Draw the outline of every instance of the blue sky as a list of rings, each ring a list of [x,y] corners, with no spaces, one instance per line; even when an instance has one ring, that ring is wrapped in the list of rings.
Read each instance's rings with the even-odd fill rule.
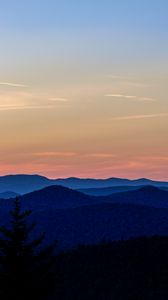
[[[107,26],[126,26],[131,29],[133,25],[136,27],[141,25],[141,30],[146,30],[147,26],[151,31],[155,31],[156,27],[161,29],[161,31],[166,30],[167,20],[167,14],[168,4],[166,0],[157,1],[157,0],[140,1],[130,0],[104,0],[106,1],[94,0],[90,1],[64,0],[59,1],[55,0],[43,1],[45,0],[31,0],[27,1],[21,0],[8,0],[4,1],[1,1],[1,24],[10,28],[14,28],[21,30],[28,28],[30,30],[36,26],[41,29],[48,27],[49,28],[57,26],[65,27],[74,26],[94,26],[98,27],[102,25]]]
[[[98,1],[100,0],[84,1],[64,0],[58,1],[51,0],[47,1],[29,0],[30,1],[19,0],[11,1],[1,1],[0,18],[0,29],[2,46],[11,48],[13,44],[14,56],[16,58],[25,59],[34,56],[35,59],[41,51],[41,43],[46,51],[46,56],[54,55],[51,49],[52,48],[61,52],[64,60],[67,56],[66,49],[70,47],[70,57],[74,49],[71,49],[71,45],[76,44],[80,44],[83,49],[77,49],[76,52],[85,52],[84,56],[93,59],[95,55],[99,61],[104,57],[109,59],[109,65],[111,61],[111,53],[115,55],[115,59],[123,63],[126,59],[130,62],[131,57],[134,63],[134,59],[146,63],[146,60],[156,60],[160,60],[163,65],[165,60],[167,59],[168,47],[167,31],[168,23],[167,13],[168,9],[168,2],[163,0],[158,1],[154,0],[143,1],[123,0],[111,0]],[[20,55],[19,47],[21,49],[25,43],[25,55]],[[34,44],[34,53],[31,55],[33,51],[31,48]],[[6,59],[8,64],[8,55]]]

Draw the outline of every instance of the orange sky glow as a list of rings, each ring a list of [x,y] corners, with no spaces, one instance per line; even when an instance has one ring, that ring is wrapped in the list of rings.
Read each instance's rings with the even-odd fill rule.
[[[20,1],[16,0],[14,6],[12,1],[7,0],[2,6],[0,14],[1,41],[0,60],[0,175],[21,173],[34,174],[41,174],[52,178],[63,177],[91,177],[100,178],[113,177],[132,178],[147,177],[153,179],[168,180],[168,41],[166,28],[167,16],[164,6],[147,5],[146,1],[137,2],[132,5],[133,1],[127,1],[127,7],[122,0],[116,1],[115,5],[110,1],[97,1],[95,6],[89,1],[62,1],[57,7],[54,0],[50,4],[40,2],[40,7],[32,0],[25,2],[22,6]],[[72,8],[75,14],[69,13]],[[54,14],[58,9],[60,14]]]

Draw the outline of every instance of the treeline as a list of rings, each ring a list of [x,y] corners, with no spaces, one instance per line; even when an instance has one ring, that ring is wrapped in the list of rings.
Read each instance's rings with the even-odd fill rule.
[[[57,292],[57,298],[53,299],[68,300],[136,300],[168,300],[168,237],[156,237],[158,236],[150,238],[140,238],[132,240],[113,243],[107,243],[105,242],[96,246],[80,247],[76,250],[65,254],[60,255],[59,260],[60,268],[62,272],[61,279],[62,284]]]
[[[35,238],[32,233],[36,225],[28,220],[32,211],[22,211],[20,200],[17,198],[14,203],[14,206],[10,214],[10,223],[9,227],[3,226],[0,229],[0,298],[4,300],[16,299],[57,300],[145,300],[168,300],[168,237],[161,237],[157,236],[150,238],[143,237],[127,241],[111,242],[103,241],[100,245],[92,246],[80,246],[75,250],[62,253],[56,255],[57,244],[46,246],[42,246],[46,234],[43,233]]]

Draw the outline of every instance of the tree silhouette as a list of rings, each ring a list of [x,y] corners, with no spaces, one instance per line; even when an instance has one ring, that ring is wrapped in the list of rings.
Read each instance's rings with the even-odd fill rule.
[[[27,221],[32,212],[29,209],[22,212],[21,205],[19,198],[15,198],[13,210],[10,213],[10,224],[9,228],[3,225],[0,229],[0,295],[2,299],[31,299],[29,298],[41,299],[45,298],[51,288],[51,270],[52,256],[55,244],[49,246],[42,249],[42,243],[45,237],[45,233],[43,233],[37,238],[33,239],[31,236],[32,232],[36,225],[35,223]]]

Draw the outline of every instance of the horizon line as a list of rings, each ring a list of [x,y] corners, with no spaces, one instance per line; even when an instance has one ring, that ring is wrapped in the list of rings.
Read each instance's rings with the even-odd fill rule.
[[[114,177],[116,176],[108,177],[81,177],[76,176],[60,177],[49,177],[45,175],[38,173],[7,173],[9,174],[0,175],[0,178],[4,177],[13,176],[36,176],[43,177],[50,180],[57,180],[72,179],[89,180],[102,180],[117,179],[133,181],[140,180],[147,180],[160,182],[161,181],[168,182],[168,180],[164,179],[154,179],[146,177],[137,177],[133,178],[121,177]]]

